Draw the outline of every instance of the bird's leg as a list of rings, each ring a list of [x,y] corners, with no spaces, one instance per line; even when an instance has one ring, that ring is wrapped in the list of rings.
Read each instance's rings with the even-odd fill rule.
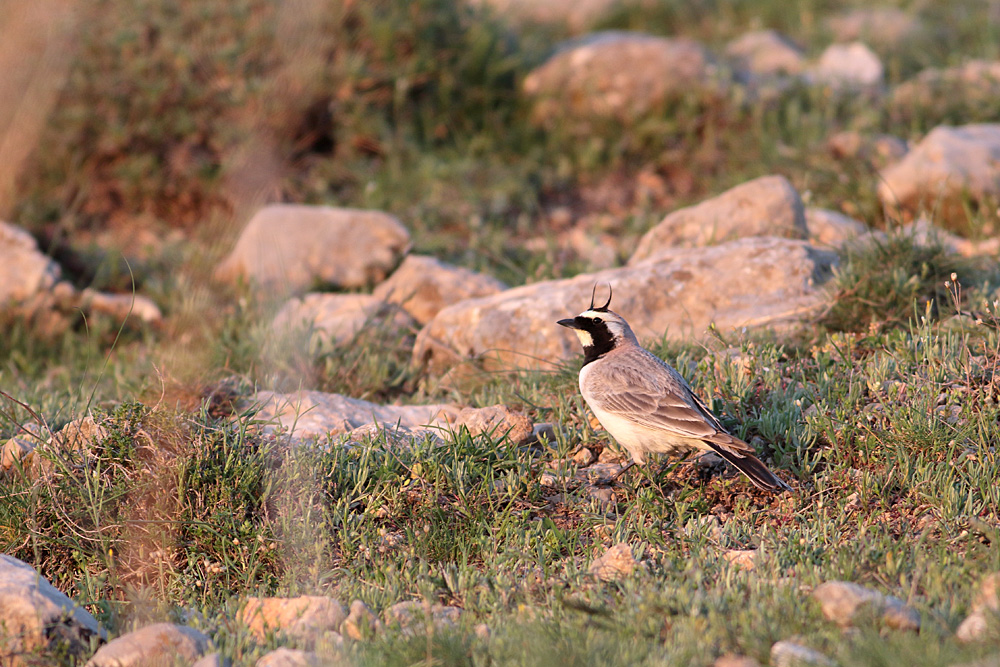
[[[609,484],[615,483],[625,472],[637,464],[633,459],[629,463],[616,473],[611,476],[608,480]]]

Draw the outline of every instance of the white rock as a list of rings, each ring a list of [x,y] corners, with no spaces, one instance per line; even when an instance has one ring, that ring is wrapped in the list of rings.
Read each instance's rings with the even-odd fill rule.
[[[534,118],[543,124],[559,124],[564,117],[608,117],[626,121],[641,117],[669,100],[696,90],[712,89],[715,71],[711,56],[701,44],[688,38],[667,38],[638,33],[611,31],[596,33],[561,45],[550,59],[527,75],[523,85],[525,93],[535,98]]]
[[[880,616],[885,624],[895,629],[912,630],[920,630],[920,616],[917,611],[909,607],[901,600],[850,582],[832,581],[823,583],[813,591],[812,597],[820,603],[824,617],[845,627],[853,625],[857,619],[858,614],[867,610]]]
[[[934,211],[936,218],[952,225],[962,225],[966,218],[964,204],[966,196],[974,201],[1000,196],[1000,124],[978,124],[958,127],[937,126],[901,160],[881,172],[878,188],[878,195],[883,204],[890,207],[899,207],[912,215],[923,209]]]
[[[611,581],[619,579],[632,573],[639,564],[634,557],[630,546],[626,543],[617,543],[611,547],[599,558],[593,561],[589,568],[589,573],[604,581]]]
[[[410,246],[410,235],[398,219],[384,212],[342,208],[283,204],[266,206],[256,213],[243,230],[232,252],[216,269],[217,279],[233,282],[243,278],[276,292],[303,292],[318,284],[344,288],[358,288],[377,283],[384,279]]]
[[[264,655],[256,661],[255,667],[321,667],[330,663],[325,661],[316,653],[296,649],[292,649],[285,647],[281,647]]]
[[[744,327],[786,331],[798,329],[825,308],[831,296],[821,287],[837,260],[833,253],[816,249],[801,241],[756,236],[712,247],[662,250],[655,258],[625,267],[518,287],[493,296],[465,301],[443,310],[418,334],[414,349],[414,360],[436,375],[465,360],[492,369],[547,368],[582,355],[577,338],[554,322],[578,314],[588,306],[594,286],[598,285],[599,301],[610,283],[614,290],[612,309],[626,318],[640,339],[703,339],[712,322],[724,333]]]
[[[354,294],[309,293],[301,297],[294,297],[287,301],[275,317],[272,328],[278,336],[297,331],[311,332],[313,341],[323,346],[347,343],[365,327],[382,327],[401,336],[416,325],[403,310],[372,295]]]
[[[91,638],[107,636],[93,616],[57,589],[29,565],[11,556],[0,554],[0,657],[36,652],[45,653],[60,653],[81,658],[90,650]]]
[[[52,289],[60,278],[61,271],[56,263],[38,250],[37,243],[29,233],[11,224],[0,221],[0,308],[23,302],[40,292]]]
[[[416,428],[422,426],[439,426],[445,428],[455,421],[460,410],[458,406],[447,404],[417,405],[405,406],[382,405],[341,395],[314,391],[303,391],[287,394],[263,391],[258,393],[251,399],[250,404],[261,406],[255,418],[269,423],[264,432],[274,432],[276,428],[283,427],[293,431],[292,435],[298,439],[308,439],[345,434],[359,427],[374,423],[391,427],[398,424],[407,428]]]
[[[418,322],[423,325],[435,316],[442,308],[465,299],[491,295],[506,289],[506,285],[492,277],[463,268],[449,265],[427,256],[409,255],[389,278],[373,290],[373,297],[389,303],[398,304]]]
[[[834,667],[834,662],[818,651],[792,641],[780,641],[771,646],[771,664],[775,667],[805,667],[809,666],[820,667]]]
[[[880,59],[871,49],[861,42],[853,42],[849,44],[833,44],[825,50],[814,67],[809,70],[808,79],[814,83],[829,86],[837,90],[879,92],[884,84],[884,67]]]
[[[808,236],[802,201],[794,187],[782,176],[764,176],[739,185],[717,196],[690,207],[680,209],[670,214],[660,223],[645,233],[628,263],[632,265],[654,256],[661,251],[677,247],[703,246],[753,236],[771,236],[804,239]]]
[[[840,248],[852,241],[871,235],[871,230],[866,224],[836,211],[820,208],[810,207],[805,210],[806,225],[809,231],[809,242],[819,247]]]
[[[189,663],[202,657],[212,646],[211,640],[205,635],[194,628],[167,623],[157,623],[118,637],[105,645],[86,663],[86,667],[145,667],[151,665],[171,665],[181,658]]]

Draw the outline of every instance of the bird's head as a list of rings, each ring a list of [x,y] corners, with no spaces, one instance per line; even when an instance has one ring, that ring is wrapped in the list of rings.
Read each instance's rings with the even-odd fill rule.
[[[590,305],[587,310],[572,318],[560,320],[556,324],[572,329],[582,344],[585,355],[585,364],[598,359],[622,344],[638,342],[628,324],[621,316],[609,310],[611,299],[611,291],[609,285],[609,298],[603,306],[597,307],[593,304],[596,291],[596,284]]]

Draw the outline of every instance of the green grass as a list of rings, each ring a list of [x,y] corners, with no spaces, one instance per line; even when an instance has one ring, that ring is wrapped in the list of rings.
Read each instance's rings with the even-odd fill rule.
[[[863,159],[835,159],[823,144],[841,129],[918,138],[940,122],[1000,121],[997,104],[949,95],[912,109],[795,86],[768,103],[753,103],[739,89],[717,97],[683,96],[636,122],[536,128],[519,85],[564,34],[558,27],[518,26],[454,0],[319,3],[311,29],[291,36],[314,50],[301,65],[282,30],[281,6],[269,0],[241,0],[223,5],[145,0],[127,12],[110,0],[89,3],[83,49],[22,188],[15,221],[36,232],[76,285],[153,294],[169,317],[163,329],[141,333],[70,313],[66,326],[43,335],[38,322],[6,317],[0,324],[0,390],[0,437],[39,416],[52,431],[92,414],[109,432],[88,451],[47,456],[53,474],[40,479],[15,472],[0,480],[0,550],[27,561],[101,619],[113,634],[153,620],[182,620],[201,627],[236,665],[248,665],[286,640],[257,641],[233,619],[247,595],[329,594],[346,604],[360,598],[376,611],[413,598],[464,608],[459,625],[411,637],[393,628],[344,649],[356,664],[710,664],[719,654],[742,653],[767,664],[772,642],[795,637],[846,665],[951,665],[998,652],[998,638],[967,647],[952,639],[982,575],[1000,569],[996,431],[1000,415],[997,269],[892,231],[884,243],[845,252],[833,283],[835,303],[813,329],[795,339],[723,335],[703,346],[651,340],[649,346],[680,369],[735,434],[753,443],[796,492],[776,498],[759,495],[743,478],[682,463],[661,476],[636,470],[606,505],[573,485],[542,486],[548,464],[586,446],[598,453],[615,445],[592,424],[576,385],[577,360],[548,373],[481,374],[464,391],[439,389],[409,363],[412,334],[372,325],[344,345],[277,337],[269,326],[278,304],[245,286],[220,288],[207,281],[234,211],[247,202],[232,200],[241,148],[270,144],[280,157],[270,198],[376,208],[396,213],[412,231],[415,251],[490,273],[513,285],[587,270],[588,259],[564,253],[554,209],[612,218],[624,258],[640,234],[669,211],[765,173],[786,174],[808,201],[893,230],[874,194],[878,175]],[[232,405],[258,388],[320,389],[383,402],[504,403],[557,426],[557,442],[527,449],[488,435],[448,434],[444,442],[393,448],[381,434],[360,447],[294,446],[266,432],[252,409]],[[825,0],[777,1],[628,2],[597,26],[697,37],[716,49],[749,28],[776,27],[817,54],[829,40],[825,19],[849,5]],[[923,18],[933,35],[885,52],[890,83],[905,81],[923,67],[1000,54],[996,23],[985,3],[963,0],[945,5],[900,3]],[[831,579],[848,579],[907,600],[923,617],[921,633],[899,633],[872,622],[848,633],[823,620],[808,591]],[[184,233],[140,261],[100,249],[99,233],[136,227]],[[643,566],[620,581],[602,584],[586,573],[592,560],[618,541],[629,542]],[[752,573],[726,564],[723,550],[760,548]],[[969,207],[966,229],[991,230],[991,211]],[[709,515],[719,518],[718,534],[702,522]],[[659,182],[652,195],[636,184]],[[545,242],[527,249],[525,235]]]

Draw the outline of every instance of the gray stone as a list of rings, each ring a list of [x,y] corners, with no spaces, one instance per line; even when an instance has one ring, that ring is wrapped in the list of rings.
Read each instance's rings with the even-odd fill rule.
[[[446,427],[455,421],[460,410],[458,406],[447,404],[417,405],[405,406],[382,405],[337,394],[314,391],[303,391],[287,394],[264,391],[258,393],[251,399],[250,404],[261,406],[255,418],[269,423],[264,432],[273,432],[278,428],[288,429],[292,437],[301,440],[341,435],[368,424],[377,424],[392,427],[398,425],[413,429],[423,426],[435,426]]]
[[[415,325],[413,319],[397,306],[387,304],[381,299],[371,295],[355,294],[311,293],[288,300],[275,317],[272,328],[278,337],[295,332],[306,332],[310,334],[310,345],[316,344],[319,349],[348,342],[366,327],[374,327],[401,336],[414,329]]]
[[[970,615],[960,624],[956,631],[956,636],[960,641],[967,642],[981,640],[987,636],[991,623],[996,627],[1000,627],[1000,572],[987,575],[980,583],[979,588],[972,602]]]
[[[786,37],[773,30],[763,30],[747,33],[727,44],[725,54],[733,63],[738,72],[748,77],[772,77],[784,75],[797,75],[803,71],[806,63],[803,52]]]
[[[216,279],[232,282],[245,279],[278,293],[302,293],[318,284],[342,288],[364,287],[381,282],[398,263],[410,245],[409,234],[399,220],[385,212],[342,208],[283,204],[264,207],[254,215],[242,232],[233,250],[216,269]]]
[[[152,667],[156,666],[171,667],[181,659],[190,663],[200,659],[212,646],[211,640],[205,635],[194,628],[167,623],[157,623],[118,637],[105,645],[86,663],[86,667]]]
[[[38,250],[37,243],[29,233],[11,224],[0,221],[0,308],[22,303],[39,293],[51,290],[60,278],[61,271],[56,263]]]
[[[506,285],[492,277],[463,268],[449,265],[427,256],[409,255],[389,278],[373,291],[373,297],[389,303],[398,304],[420,324],[427,324],[442,308],[465,299],[491,295],[506,289]]]
[[[775,667],[833,667],[835,663],[823,654],[815,650],[796,642],[786,640],[777,642],[771,647],[771,664]]]
[[[639,564],[634,557],[630,546],[625,543],[617,543],[611,547],[600,557],[592,562],[588,570],[590,574],[603,581],[612,581],[620,579],[632,573]]]
[[[342,606],[334,599],[322,596],[301,596],[294,598],[267,598],[249,597],[238,617],[260,641],[265,640],[269,632],[281,634],[291,638],[306,641],[314,641],[323,634],[337,633],[348,616]]]
[[[82,658],[89,652],[92,638],[104,638],[106,634],[93,616],[53,586],[29,565],[9,555],[0,555],[0,664],[18,666],[24,664],[19,656],[36,652],[42,654],[58,653]]]
[[[637,33],[611,31],[598,33],[561,45],[550,59],[527,75],[524,81],[524,92],[535,99],[534,119],[544,125],[559,125],[565,117],[587,118],[598,117],[629,121],[642,117],[667,101],[695,91],[712,89],[717,76],[712,57],[701,44],[688,38],[666,38]]]
[[[795,188],[782,176],[764,176],[739,185],[696,205],[674,211],[642,237],[628,264],[632,265],[647,259],[666,249],[709,245],[751,236],[774,236],[799,239],[808,238],[803,204]]]
[[[878,185],[878,195],[883,204],[891,208],[898,207],[912,216],[922,210],[934,210],[936,218],[950,227],[963,225],[966,218],[965,203],[967,198],[976,201],[1000,197],[1000,124],[977,124],[958,127],[937,126],[901,160],[882,171]]]
[[[424,364],[432,374],[441,374],[459,362],[470,361],[488,369],[549,368],[581,355],[577,338],[554,322],[581,312],[589,304],[595,284],[604,295],[609,284],[614,288],[613,310],[626,318],[639,338],[704,339],[710,324],[725,332],[744,327],[787,331],[799,329],[826,307],[831,296],[821,287],[836,260],[836,254],[814,248],[801,241],[756,236],[706,248],[664,250],[651,259],[630,266],[514,288],[493,296],[465,301],[443,310],[418,334],[414,349],[414,363]]]
[[[909,607],[901,600],[850,582],[832,581],[823,583],[813,591],[812,597],[820,603],[824,617],[844,627],[853,625],[858,619],[858,615],[865,612],[877,614],[888,627],[906,630],[920,630],[920,616],[917,611]]]
[[[871,49],[861,42],[853,42],[849,44],[833,44],[822,53],[818,61],[807,73],[807,80],[815,84],[826,85],[835,90],[876,93],[881,91],[884,81],[884,67],[880,59]]]

